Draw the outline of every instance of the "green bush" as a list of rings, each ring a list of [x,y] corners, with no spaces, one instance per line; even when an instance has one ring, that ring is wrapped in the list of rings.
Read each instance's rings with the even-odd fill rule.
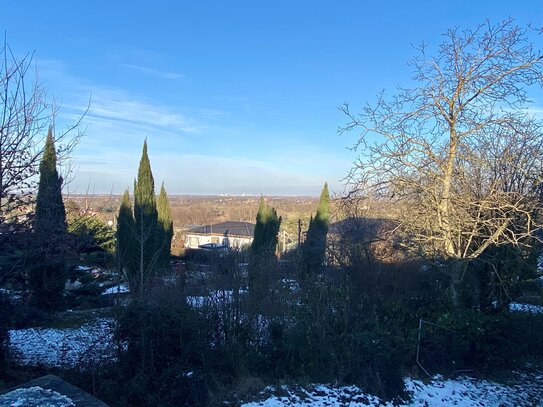
[[[31,304],[46,311],[51,312],[58,309],[63,303],[63,296],[67,272],[64,263],[50,263],[46,262],[42,263],[38,262],[29,269],[29,283],[32,294],[31,300]]]
[[[462,309],[443,314],[435,320],[440,327],[425,328],[421,343],[425,366],[433,372],[438,371],[449,373],[455,370],[470,369],[500,369],[523,368],[527,362],[541,363],[543,359],[541,352],[543,344],[543,316],[518,313],[505,312],[491,315],[468,309]]]
[[[113,228],[109,226],[99,218],[96,216],[83,215],[70,219],[68,223],[68,232],[72,234],[75,238],[76,247],[78,252],[87,252],[99,248],[111,255],[115,249],[115,232]]]

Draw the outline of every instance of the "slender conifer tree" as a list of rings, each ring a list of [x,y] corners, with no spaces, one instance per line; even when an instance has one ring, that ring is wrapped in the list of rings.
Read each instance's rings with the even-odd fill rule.
[[[251,246],[252,254],[258,256],[273,256],[275,253],[278,241],[278,234],[281,221],[281,218],[277,216],[276,210],[268,205],[265,201],[263,197],[261,197],[256,218],[256,223],[254,233],[254,238]]]
[[[117,218],[116,245],[116,255],[119,272],[124,273],[128,276],[134,276],[136,267],[135,244],[135,223],[132,206],[128,190],[125,190]]]
[[[277,217],[276,210],[268,205],[265,201],[263,197],[261,197],[257,214],[253,241],[251,247],[251,253],[249,267],[249,290],[254,300],[260,302],[265,301],[269,293],[269,287],[273,278],[272,274],[275,267],[275,253],[278,241],[278,232],[280,227],[281,219]]]
[[[158,267],[160,255],[160,247],[157,230],[158,220],[154,187],[154,181],[147,150],[147,143],[145,139],[138,171],[138,175],[134,188],[135,248],[137,266],[134,271],[136,275],[132,276],[131,288],[135,287],[135,292],[145,288],[150,277],[156,273]]]
[[[173,224],[170,205],[169,204],[169,200],[163,183],[162,183],[157,205],[158,217],[159,237],[159,242],[161,242],[161,254],[160,265],[163,267],[167,267],[169,263],[173,233]]]
[[[58,306],[62,298],[65,280],[65,259],[68,248],[66,216],[62,195],[62,185],[63,181],[57,170],[57,161],[52,128],[50,128],[47,136],[43,154],[39,169],[40,173],[38,192],[36,200],[34,228],[34,242],[36,246],[33,252],[36,257],[30,269],[30,285],[33,303],[43,309],[52,310]]]
[[[36,201],[34,231],[38,234],[45,233],[59,235],[65,235],[67,230],[65,210],[61,192],[63,180],[59,175],[56,167],[57,161],[52,129],[50,128],[47,136],[42,159],[40,166],[40,176],[38,192]]]
[[[324,262],[326,249],[326,237],[328,232],[330,208],[330,200],[327,182],[325,184],[321,193],[318,207],[314,218],[311,218],[305,241],[303,247],[303,256],[305,269],[306,273],[316,272]]]

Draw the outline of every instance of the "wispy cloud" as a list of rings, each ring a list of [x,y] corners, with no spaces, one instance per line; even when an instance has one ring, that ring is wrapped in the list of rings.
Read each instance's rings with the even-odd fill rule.
[[[184,75],[165,71],[158,70],[153,68],[138,65],[130,64],[121,64],[122,67],[133,70],[138,71],[145,74],[157,77],[168,80],[181,79],[185,78]]]
[[[124,188],[131,185],[136,174],[143,140],[148,138],[150,159],[157,184],[164,179],[170,193],[177,194],[233,193],[272,194],[318,194],[324,181],[321,174],[327,172],[337,179],[342,178],[337,169],[347,165],[339,159],[333,161],[330,152],[309,148],[306,144],[296,144],[297,134],[292,134],[292,141],[263,152],[259,140],[265,136],[270,139],[280,138],[277,134],[259,132],[257,137],[252,125],[239,126],[230,112],[208,107],[180,106],[162,103],[134,92],[71,75],[61,61],[40,61],[41,72],[49,87],[64,96],[58,119],[63,123],[75,123],[87,108],[90,97],[90,107],[84,119],[86,133],[73,153],[78,170],[70,187],[70,192],[83,192],[89,185],[94,192],[110,192],[121,193]],[[334,179],[327,178],[332,189],[337,185]],[[319,170],[315,170],[315,163],[319,163]]]
[[[156,128],[169,128],[184,132],[195,132],[198,127],[197,122],[202,120],[220,116],[221,111],[210,109],[194,109],[191,115],[188,108],[183,111],[178,107],[170,106],[136,96],[124,90],[93,83],[71,75],[62,61],[56,60],[40,60],[40,76],[44,77],[48,83],[61,92],[63,96],[62,105],[63,111],[67,109],[75,113],[84,112],[89,105],[90,98],[90,108],[86,116],[86,121],[117,121]]]
[[[123,92],[100,89],[93,92],[91,100],[91,107],[89,116],[103,119],[127,122],[156,127],[169,128],[174,128],[184,132],[195,132],[196,128],[189,117],[173,108],[156,103],[136,99]]]
[[[535,106],[531,107],[524,109],[524,112],[538,119],[539,119],[543,118],[543,107],[542,107]]]

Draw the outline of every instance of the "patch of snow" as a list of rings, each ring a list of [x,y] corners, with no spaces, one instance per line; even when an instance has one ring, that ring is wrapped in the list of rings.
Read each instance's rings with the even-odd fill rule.
[[[0,396],[0,406],[19,407],[70,407],[75,405],[71,399],[59,393],[49,389],[44,389],[35,385],[34,387],[17,389]]]
[[[218,290],[210,292],[208,296],[187,296],[186,299],[188,305],[195,308],[201,308],[206,304],[229,303],[233,301],[234,294],[232,290]],[[244,295],[248,291],[244,289],[239,289],[239,295]]]
[[[113,294],[126,293],[130,291],[129,288],[128,284],[124,283],[114,286],[110,287],[105,290],[101,295],[108,295]]]
[[[272,396],[260,402],[252,402],[241,405],[244,407],[255,407],[259,406],[274,407],[288,406],[293,407],[306,407],[313,406],[317,407],[332,406],[359,406],[363,405],[374,406],[393,406],[390,403],[382,404],[378,397],[363,393],[358,387],[354,386],[336,387],[322,385],[319,385],[308,388],[291,388],[287,386],[283,386],[278,390],[269,385],[262,393],[273,393],[277,392],[281,395]]]
[[[65,290],[69,290],[68,291],[72,290],[76,290],[82,287],[83,284],[78,280],[76,280],[72,282],[71,280],[67,280],[65,283]]]
[[[78,328],[57,329],[49,328],[32,328],[13,330],[9,330],[9,350],[15,362],[24,365],[41,365],[60,367],[72,367],[82,363],[89,363],[114,359],[113,332],[112,321],[108,319],[98,319],[96,322],[84,325]]]
[[[509,306],[510,311],[526,312],[533,313],[543,313],[543,306],[534,305],[530,304],[516,303],[510,303]]]
[[[188,305],[194,308],[200,308],[204,306],[207,297],[205,296],[186,296],[186,301]]]
[[[8,300],[9,301],[13,303],[18,303],[22,301],[23,297],[23,296],[22,292],[18,291],[13,291],[8,289],[2,288],[0,288],[0,294],[1,294],[5,295]]]
[[[280,281],[283,285],[283,287],[288,288],[291,292],[296,293],[300,291],[300,287],[298,281],[294,279],[288,279],[284,278]]]
[[[464,377],[446,380],[439,375],[435,376],[428,382],[408,378],[404,380],[407,392],[411,395],[410,399],[396,404],[383,401],[355,386],[336,387],[324,385],[314,385],[307,388],[293,388],[284,385],[279,389],[269,386],[260,393],[266,400],[241,404],[245,407],[253,407],[262,406],[273,407],[288,406],[292,407],[313,406],[359,406],[363,405],[389,407],[394,405],[407,407],[490,406],[513,407],[530,406],[543,407],[543,374],[516,374],[515,383],[508,385],[500,384],[490,381]]]
[[[531,406],[543,406],[541,396],[543,392],[542,374],[529,375],[519,374],[514,384],[505,385],[486,380],[482,380],[469,377],[461,377],[445,380],[439,376],[435,376],[428,384],[419,380],[405,379],[406,390],[413,394],[411,402],[405,406],[424,406],[428,405],[442,407],[454,405],[463,406],[499,406],[508,407]]]
[[[116,274],[114,271],[106,269],[102,269],[102,268],[96,266],[78,265],[74,267],[76,271],[80,271],[87,272],[91,273],[94,277],[105,276],[110,276]]]

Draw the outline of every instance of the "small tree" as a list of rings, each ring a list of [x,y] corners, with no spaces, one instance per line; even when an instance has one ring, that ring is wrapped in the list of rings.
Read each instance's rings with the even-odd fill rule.
[[[36,246],[34,253],[36,257],[30,275],[30,281],[34,304],[47,309],[54,309],[60,301],[65,281],[65,270],[64,259],[66,255],[67,245],[66,239],[67,235],[66,214],[62,197],[62,177],[59,176],[56,165],[56,154],[52,130],[50,127],[47,137],[40,167],[40,176],[38,194],[36,200],[34,228],[34,234]]]
[[[305,272],[309,273],[317,271],[322,265],[325,259],[326,245],[326,237],[328,232],[330,209],[328,185],[326,182],[321,193],[319,203],[315,217],[310,219],[309,227],[307,233],[306,239],[302,248]]]
[[[360,129],[361,134],[356,146],[362,154],[349,175],[354,197],[361,192],[393,201],[400,212],[396,219],[414,244],[416,250],[428,257],[449,260],[453,263],[451,292],[453,302],[458,303],[457,286],[465,264],[478,259],[492,247],[509,245],[529,249],[541,231],[541,173],[543,152],[540,122],[527,113],[529,86],[543,84],[543,55],[527,40],[526,31],[507,20],[497,24],[485,23],[469,30],[449,29],[435,56],[430,56],[422,45],[419,57],[413,60],[415,86],[401,91],[389,101],[381,94],[375,105],[367,105],[359,115],[351,114],[348,104],[342,107],[350,122],[339,132]]]
[[[159,232],[159,240],[161,243],[161,252],[160,265],[163,267],[168,267],[171,250],[171,245],[173,234],[173,224],[170,205],[169,204],[169,200],[163,182],[162,184],[157,204]]]

